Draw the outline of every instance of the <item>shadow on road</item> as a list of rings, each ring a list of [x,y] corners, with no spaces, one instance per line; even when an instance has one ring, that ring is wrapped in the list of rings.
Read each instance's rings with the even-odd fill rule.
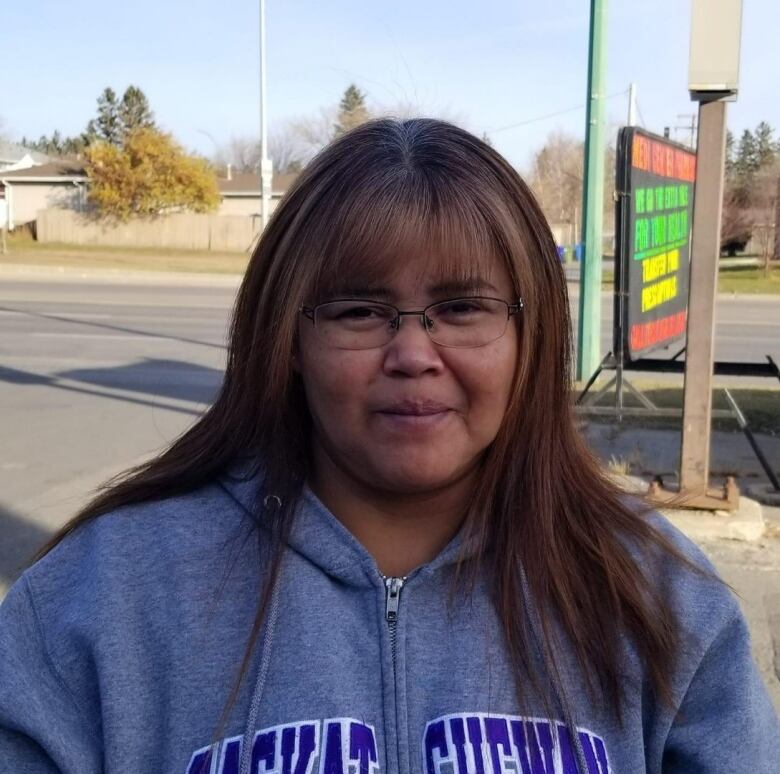
[[[13,513],[3,506],[0,506],[0,578],[10,585],[29,565],[33,556],[53,533]]]
[[[115,368],[75,371],[53,376],[44,376],[0,365],[0,381],[22,385],[36,385],[123,402],[171,411],[197,417],[202,415],[204,409],[186,408],[146,399],[114,394],[67,382],[79,381],[110,389],[120,389],[207,404],[213,400],[222,378],[222,372],[216,369],[179,363],[179,375],[184,372],[196,375],[201,384],[187,384],[180,381],[171,381],[169,375],[167,384],[161,374],[155,374],[154,366],[150,367],[156,361],[147,361],[134,365]],[[112,372],[120,372],[133,375],[129,382],[110,377]],[[169,366],[176,361],[159,361]]]
[[[57,373],[58,377],[113,389],[119,389],[205,404],[212,403],[222,382],[223,374],[221,370],[180,361],[147,358],[136,363],[108,368],[78,369]]]
[[[75,325],[83,325],[92,328],[98,328],[138,335],[155,339],[164,339],[213,348],[226,349],[225,344],[209,342],[180,336],[172,336],[161,333],[145,331],[121,326],[76,319],[11,307],[0,307],[0,311],[13,312],[43,319],[59,321]]]

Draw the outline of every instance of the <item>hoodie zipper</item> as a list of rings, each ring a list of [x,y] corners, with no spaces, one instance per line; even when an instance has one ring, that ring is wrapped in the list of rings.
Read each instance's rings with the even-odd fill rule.
[[[386,589],[386,596],[385,617],[389,630],[393,671],[394,679],[395,677],[396,663],[396,641],[397,621],[400,602],[400,596],[406,577],[389,577],[383,576]]]

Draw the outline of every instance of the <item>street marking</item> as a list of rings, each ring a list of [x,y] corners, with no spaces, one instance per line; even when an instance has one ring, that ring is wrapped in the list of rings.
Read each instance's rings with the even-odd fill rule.
[[[93,334],[62,332],[34,332],[27,334],[33,337],[46,338],[61,338],[92,339],[110,341],[125,340],[123,341],[168,342],[172,341],[171,336],[161,336],[156,334],[140,335],[123,335],[101,334]]]

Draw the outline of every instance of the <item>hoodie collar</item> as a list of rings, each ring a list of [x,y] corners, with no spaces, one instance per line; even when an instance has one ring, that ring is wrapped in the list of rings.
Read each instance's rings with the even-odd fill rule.
[[[300,497],[288,543],[289,547],[332,577],[351,586],[383,586],[383,578],[373,557],[355,537],[326,507],[306,485]],[[265,499],[273,497],[273,493],[263,491],[263,470],[256,460],[247,460],[236,464],[218,479],[218,483],[239,506],[246,513],[256,522]],[[438,570],[457,561],[461,553],[465,529],[461,529],[434,559],[412,571],[407,577],[432,575]],[[476,543],[472,542],[465,550],[465,556],[472,556],[476,550]]]

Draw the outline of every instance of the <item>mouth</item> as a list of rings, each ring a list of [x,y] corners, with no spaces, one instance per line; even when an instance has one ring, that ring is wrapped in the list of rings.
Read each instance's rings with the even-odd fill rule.
[[[401,431],[416,431],[434,428],[447,419],[453,410],[447,405],[431,401],[407,401],[399,403],[383,406],[375,412],[382,423],[394,430]]]
[[[384,406],[378,409],[378,413],[395,416],[406,417],[428,417],[446,413],[451,410],[449,406],[435,401],[405,401]]]

